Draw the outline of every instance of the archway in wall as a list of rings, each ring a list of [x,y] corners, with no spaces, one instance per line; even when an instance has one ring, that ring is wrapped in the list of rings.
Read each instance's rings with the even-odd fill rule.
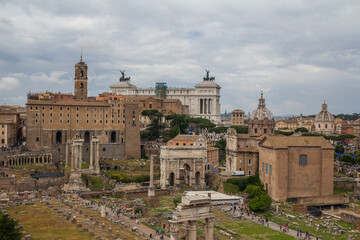
[[[118,166],[114,166],[114,170],[118,170]]]
[[[185,180],[185,184],[190,185],[190,175],[191,169],[190,165],[186,164],[185,163],[183,167],[185,172],[184,173],[185,177],[184,175]]]
[[[170,186],[174,186],[175,184],[175,175],[172,171],[169,176],[169,182]]]
[[[90,141],[90,135],[89,131],[86,131],[84,135],[84,141],[85,143],[89,143]]]
[[[200,173],[198,170],[195,175],[195,179],[196,185],[200,185]]]
[[[56,132],[56,142],[57,144],[61,144],[62,142],[62,133],[63,132],[60,131]]]
[[[116,143],[116,133],[117,132],[113,131],[111,133],[111,143]]]

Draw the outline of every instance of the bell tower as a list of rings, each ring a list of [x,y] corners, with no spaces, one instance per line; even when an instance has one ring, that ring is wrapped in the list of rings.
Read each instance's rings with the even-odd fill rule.
[[[87,98],[87,79],[88,81],[87,74],[87,65],[86,63],[82,61],[82,56],[81,54],[80,61],[81,62],[76,63],[75,66],[75,76],[74,80],[75,84],[75,91],[74,96],[75,94],[75,99],[82,100],[86,100]]]

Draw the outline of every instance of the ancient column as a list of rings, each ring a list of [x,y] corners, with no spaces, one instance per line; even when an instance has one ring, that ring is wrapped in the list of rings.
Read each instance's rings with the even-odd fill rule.
[[[150,158],[150,182],[148,190],[148,195],[149,197],[153,197],[155,196],[154,183],[154,160],[155,156],[153,155],[151,155]]]
[[[41,157],[42,164],[43,164],[47,163],[45,161],[45,156],[43,154]]]
[[[75,153],[74,155],[75,148],[73,142],[71,145],[71,171],[74,171],[75,169],[74,165],[75,167]]]
[[[101,205],[101,210],[100,208],[101,216],[102,217],[106,217],[106,215],[105,206],[103,205]]]
[[[15,201],[14,200],[14,193],[12,190],[9,194],[9,202]]]
[[[99,158],[99,139],[97,139],[95,151],[96,151],[95,159],[95,163],[96,171],[94,172],[99,173],[100,173],[100,169]]]
[[[68,165],[69,159],[69,149],[70,141],[67,141],[66,144],[66,150],[65,163],[65,167],[69,166]]]
[[[93,139],[91,139],[90,144],[90,156],[89,169],[94,169],[93,153],[93,146],[94,144]]]
[[[25,191],[24,194],[24,200],[28,200],[28,191]]]
[[[174,221],[170,220],[169,219],[170,229],[170,240],[178,240],[179,232],[178,227],[178,223]]]
[[[39,199],[43,198],[42,197],[42,190],[40,190],[42,189],[38,190],[38,194],[37,194]]]
[[[197,221],[195,220],[192,220],[188,221],[190,226],[189,231],[189,240],[195,240],[197,239],[196,224]]]
[[[214,232],[213,234],[214,226],[214,218],[207,218],[206,221],[206,232],[205,239],[208,240],[213,240],[213,238]]]
[[[82,168],[82,161],[83,163],[82,154],[82,149],[84,140],[82,139],[80,140],[79,141],[78,149],[79,151],[79,158],[78,165],[79,163],[78,168],[80,171]]]

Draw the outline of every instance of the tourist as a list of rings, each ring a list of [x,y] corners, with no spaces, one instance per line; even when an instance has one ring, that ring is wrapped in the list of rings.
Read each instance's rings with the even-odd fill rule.
[[[150,233],[149,238],[152,239],[152,233]]]

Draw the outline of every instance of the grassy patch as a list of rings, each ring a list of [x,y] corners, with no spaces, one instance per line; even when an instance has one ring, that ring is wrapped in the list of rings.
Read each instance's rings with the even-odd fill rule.
[[[51,213],[51,210],[44,206],[43,204],[38,203],[35,205],[22,205],[8,208],[8,213],[15,219],[21,223],[25,231],[29,233],[32,237],[32,239],[41,240],[62,239],[77,240],[88,239],[92,239],[87,233],[81,232],[79,230],[76,226],[63,218],[63,219]]]
[[[241,236],[236,236],[236,239],[244,239],[243,235],[245,235],[249,237],[251,237],[251,239],[260,239],[281,240],[286,240],[295,239],[295,238],[286,234],[279,232],[258,224],[252,222],[242,221],[235,221],[231,222],[224,222],[222,225],[227,228],[239,234]]]
[[[353,191],[352,190],[342,189],[338,189],[334,188],[333,193],[334,195],[347,194],[353,194]]]
[[[109,182],[105,179],[97,176],[93,176],[89,175],[90,183],[89,182],[91,191],[95,191],[102,190],[104,188],[106,190],[110,190],[111,188],[111,186]]]
[[[237,193],[239,192],[239,188],[238,186],[228,182],[223,182],[223,184],[224,192],[227,193],[232,194]]]
[[[82,169],[89,169],[89,164],[85,162],[82,162]]]

